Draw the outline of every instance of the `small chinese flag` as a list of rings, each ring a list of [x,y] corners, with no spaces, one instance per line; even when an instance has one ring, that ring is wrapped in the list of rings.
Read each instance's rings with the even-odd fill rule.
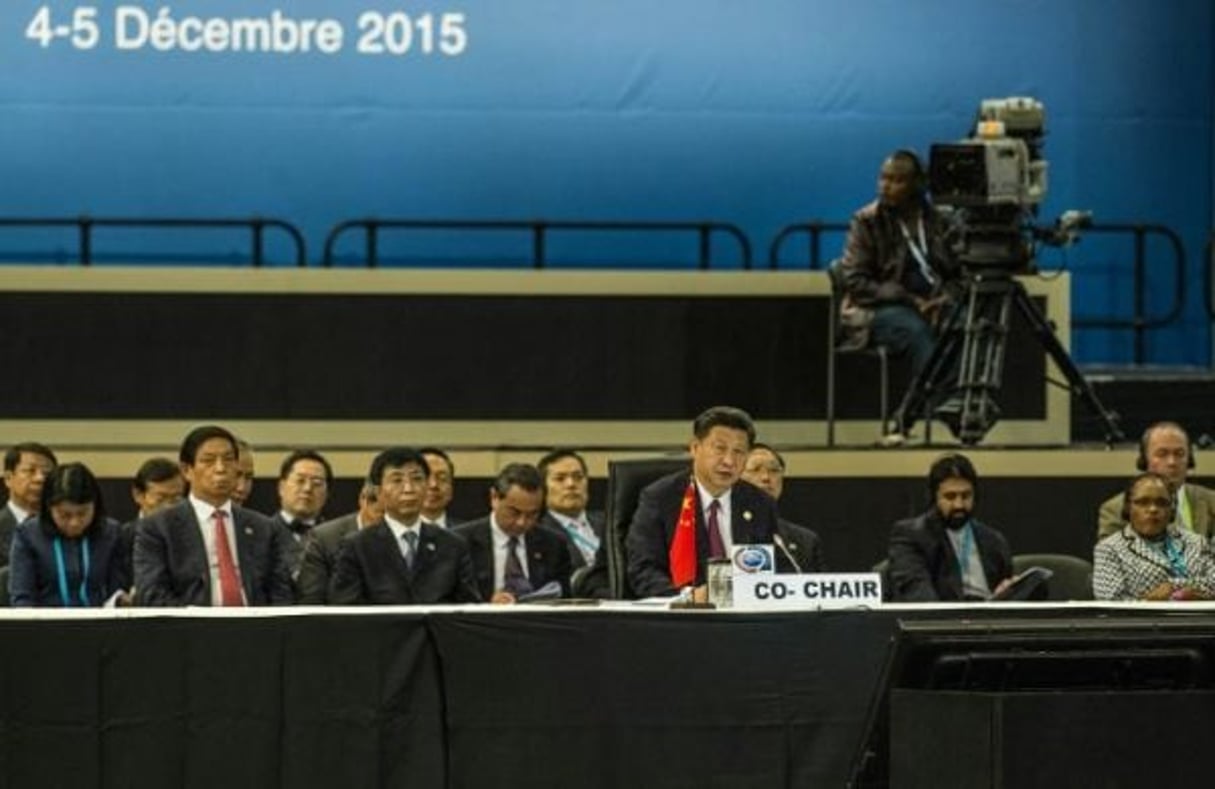
[[[697,569],[697,558],[695,518],[696,495],[695,484],[690,481],[683,497],[678,519],[669,549],[669,565],[672,584],[676,589],[690,585],[695,581]]]

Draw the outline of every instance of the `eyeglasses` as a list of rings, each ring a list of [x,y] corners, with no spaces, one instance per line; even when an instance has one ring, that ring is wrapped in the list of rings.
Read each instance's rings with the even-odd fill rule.
[[[1131,504],[1137,507],[1143,508],[1156,507],[1162,509],[1170,509],[1173,503],[1171,499],[1163,497],[1139,497],[1131,500]]]

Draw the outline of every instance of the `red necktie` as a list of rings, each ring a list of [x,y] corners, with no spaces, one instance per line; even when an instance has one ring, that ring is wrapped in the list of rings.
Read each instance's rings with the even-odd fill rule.
[[[719,500],[715,499],[710,504],[707,525],[709,541],[709,559],[725,558],[725,547],[720,528],[718,514],[721,506]]]
[[[227,607],[245,605],[242,598],[240,581],[236,568],[236,564],[230,547],[225,525],[225,512],[217,509],[214,513],[215,527],[215,541],[217,558],[220,593],[220,605]]]

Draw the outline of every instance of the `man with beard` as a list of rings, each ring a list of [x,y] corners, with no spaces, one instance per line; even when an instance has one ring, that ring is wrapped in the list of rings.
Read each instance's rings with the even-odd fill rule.
[[[931,467],[927,480],[932,507],[921,516],[895,522],[890,536],[888,578],[890,599],[895,602],[919,602],[987,600],[1003,591],[1012,580],[1012,559],[1008,542],[1000,532],[972,517],[978,477],[972,463],[964,455],[952,453],[940,457]]]

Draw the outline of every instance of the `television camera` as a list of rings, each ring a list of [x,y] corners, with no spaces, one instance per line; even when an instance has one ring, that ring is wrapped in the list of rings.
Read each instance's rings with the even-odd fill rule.
[[[947,211],[953,220],[948,244],[962,268],[962,293],[944,323],[933,356],[915,378],[895,413],[896,431],[905,436],[907,426],[920,416],[942,418],[963,444],[976,444],[994,426],[1000,415],[995,399],[1002,386],[1005,347],[1014,304],[1031,328],[1043,348],[1067,379],[1067,386],[1104,422],[1107,444],[1123,438],[1116,415],[1103,406],[1054,333],[1054,329],[1014,275],[1034,273],[1037,243],[1066,247],[1077,240],[1079,231],[1091,224],[1091,212],[1067,210],[1052,226],[1037,225],[1037,211],[1048,190],[1048,163],[1042,156],[1046,112],[1041,102],[1027,97],[982,100],[971,136],[959,142],[932,144],[928,171],[929,189],[935,205]]]
[[[1079,230],[1091,225],[1091,211],[1066,210],[1052,226],[1036,225],[1038,208],[1048,192],[1048,163],[1042,155],[1046,111],[1040,101],[1025,97],[983,100],[970,138],[958,142],[934,144],[931,149],[929,171],[930,192],[936,205],[951,208],[957,234],[953,249],[962,263],[972,267],[1007,267],[1019,273],[1033,271],[1035,241],[1064,247],[1076,241]]]

